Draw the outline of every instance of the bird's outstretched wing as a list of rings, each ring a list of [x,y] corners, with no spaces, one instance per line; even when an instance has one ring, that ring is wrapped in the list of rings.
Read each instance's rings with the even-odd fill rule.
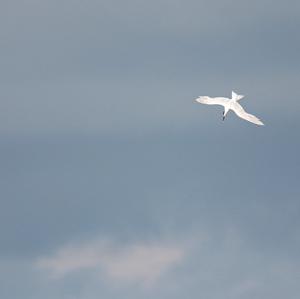
[[[207,96],[200,96],[195,100],[198,102],[203,104],[214,105],[220,105],[224,106],[227,102],[228,104],[229,99],[225,98],[219,97],[212,98]]]
[[[237,116],[250,122],[259,125],[264,125],[262,121],[255,116],[246,112],[243,108],[239,103],[236,102],[232,104],[231,109],[235,112]]]

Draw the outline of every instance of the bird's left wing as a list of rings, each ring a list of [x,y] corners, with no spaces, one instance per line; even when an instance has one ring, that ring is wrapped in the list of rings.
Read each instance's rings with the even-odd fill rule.
[[[200,96],[195,100],[198,102],[203,104],[214,105],[220,105],[224,106],[228,101],[230,99],[219,97],[212,98],[207,96]]]
[[[235,112],[237,116],[250,122],[259,125],[264,125],[262,121],[260,119],[253,115],[246,112],[243,108],[239,103],[236,102],[232,104],[231,109]]]

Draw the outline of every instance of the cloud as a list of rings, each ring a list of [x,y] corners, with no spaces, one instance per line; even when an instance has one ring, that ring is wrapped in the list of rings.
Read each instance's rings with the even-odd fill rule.
[[[93,268],[98,266],[101,259],[103,253],[101,248],[96,248],[91,246],[79,247],[68,246],[62,248],[55,254],[51,257],[46,257],[38,259],[37,263],[38,267],[43,269],[47,269],[51,271],[54,278],[59,278],[64,276],[71,272],[81,270],[86,268],[88,269]]]
[[[142,287],[150,287],[157,283],[159,279],[169,271],[174,266],[182,261],[185,255],[185,252],[182,247],[161,243],[146,243],[128,244],[123,246],[114,244],[111,242],[93,242],[82,245],[72,245],[65,246],[60,249],[52,256],[39,258],[36,262],[36,266],[40,269],[48,271],[53,279],[61,279],[70,274],[84,270],[96,270],[97,273],[103,274],[108,281],[114,283],[136,284]]]

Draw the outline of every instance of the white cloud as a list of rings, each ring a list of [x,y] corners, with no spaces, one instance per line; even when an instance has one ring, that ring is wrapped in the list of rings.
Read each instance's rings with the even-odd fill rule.
[[[100,248],[96,248],[89,246],[79,247],[67,246],[59,250],[51,257],[46,257],[38,259],[37,264],[39,268],[46,269],[50,270],[54,278],[59,278],[71,272],[87,268],[88,269],[92,268],[97,267],[100,261],[100,255],[102,255],[102,252]]]
[[[131,282],[140,281],[145,285],[149,285],[153,283],[172,266],[180,261],[183,257],[183,251],[179,248],[157,245],[137,245],[125,249],[117,253],[107,257],[103,262],[107,274],[113,279]]]
[[[122,283],[137,284],[143,287],[151,287],[175,265],[181,262],[185,255],[185,251],[181,246],[177,246],[161,243],[150,243],[129,244],[121,246],[107,242],[92,242],[84,245],[66,246],[61,248],[52,256],[39,258],[36,263],[37,267],[44,270],[49,271],[52,277],[57,279],[62,278],[69,274],[83,270],[98,270],[107,278],[109,282],[116,283]]]

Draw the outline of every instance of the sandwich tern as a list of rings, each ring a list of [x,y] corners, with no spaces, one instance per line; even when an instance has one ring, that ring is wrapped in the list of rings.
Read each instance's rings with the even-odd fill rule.
[[[237,102],[245,96],[243,95],[239,95],[233,91],[232,92],[232,98],[218,97],[214,97],[214,98],[207,96],[199,96],[196,100],[198,103],[212,105],[220,105],[224,107],[223,116],[223,120],[224,120],[229,110],[232,110],[237,116],[250,122],[259,125],[264,125],[262,121],[255,116],[246,112],[243,108],[243,107]]]

